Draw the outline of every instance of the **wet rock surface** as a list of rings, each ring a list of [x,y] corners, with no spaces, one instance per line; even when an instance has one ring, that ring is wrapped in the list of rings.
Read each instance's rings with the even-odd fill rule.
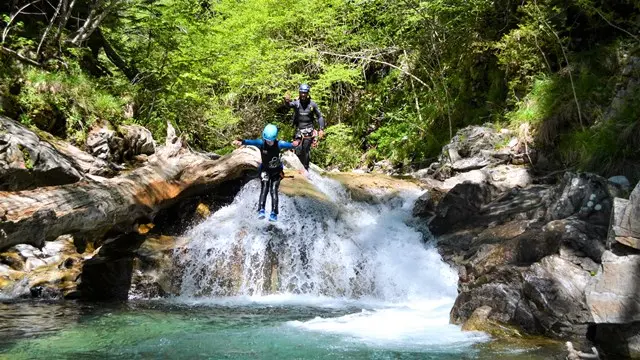
[[[593,174],[567,172],[556,178],[535,179],[527,168],[519,165],[523,148],[521,141],[509,132],[479,127],[472,127],[459,133],[443,151],[439,163],[413,174],[430,189],[415,205],[414,214],[427,222],[443,258],[459,270],[459,294],[451,313],[451,323],[466,324],[466,328],[478,328],[478,321],[492,332],[498,329],[520,329],[522,334],[537,334],[561,338],[586,339],[588,328],[599,320],[591,306],[597,299],[586,296],[597,283],[603,267],[616,274],[600,281],[619,290],[601,288],[605,294],[616,293],[627,300],[630,295],[620,291],[623,285],[612,278],[634,279],[613,271],[608,243],[633,248],[631,216],[633,205],[616,197],[628,194],[628,184],[617,176],[609,180]],[[598,300],[602,314],[612,310],[611,304],[603,303],[602,295]],[[618,216],[617,236],[609,230],[610,220]],[[618,255],[630,256],[629,250],[617,249]],[[633,268],[620,271],[633,274]]]
[[[488,306],[492,308],[491,319],[500,323],[519,327],[531,334],[542,334],[560,337],[573,336],[585,336],[588,324],[593,321],[586,302],[585,291],[605,252],[606,227],[611,210],[612,199],[608,191],[606,179],[590,174],[567,174],[555,185],[534,185],[501,193],[488,183],[462,183],[453,188],[436,207],[436,215],[429,225],[434,234],[439,235],[438,246],[443,257],[460,268],[460,293],[451,314],[453,323],[464,323],[477,307]]]
[[[0,253],[0,295],[7,298],[36,298],[57,299],[67,297],[73,297],[76,291],[84,259],[92,256],[90,252],[83,254],[77,253],[72,236],[61,236],[55,241],[47,242],[43,248],[39,249],[29,245],[17,245]]]

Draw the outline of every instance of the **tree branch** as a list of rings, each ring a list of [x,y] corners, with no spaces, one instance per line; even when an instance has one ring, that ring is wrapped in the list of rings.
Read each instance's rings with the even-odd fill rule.
[[[73,39],[72,38],[69,42],[74,45],[77,46],[84,41],[97,29],[101,22],[109,13],[118,2],[120,0],[111,0],[101,11],[100,9],[103,3],[102,1],[98,1],[91,11],[85,22],[81,28],[77,31]],[[95,16],[100,12],[99,15]]]
[[[27,58],[13,50],[7,48],[3,46],[0,46],[0,53],[3,53],[14,57],[21,61],[34,66],[41,67],[42,67],[42,64],[34,60]]]
[[[102,47],[104,48],[105,53],[112,63],[122,71],[129,80],[129,81],[133,83],[135,78],[138,76],[139,72],[136,68],[129,65],[126,62],[111,45],[110,43],[104,36],[99,28],[97,28],[94,34]]]
[[[64,1],[65,0],[60,0],[58,5],[52,18],[47,27],[37,48],[36,54],[36,58],[38,58],[40,53],[41,48],[46,39],[48,34],[54,23],[56,18],[57,18],[61,8]]]
[[[54,37],[54,44],[59,44],[61,35],[62,33],[62,29],[65,27],[71,16],[73,8],[75,5],[75,0],[72,0],[70,4],[68,4],[68,0],[63,0],[63,9],[64,15],[61,19],[58,25],[55,36]]]
[[[319,51],[320,54],[330,55],[333,56],[353,59],[360,60],[364,60],[368,61],[382,64],[394,68],[411,77],[424,86],[428,87],[428,85],[421,79],[397,66],[387,62],[379,60],[364,56],[355,56],[343,54],[339,54],[331,52],[325,51]]]
[[[25,5],[21,8],[12,16],[11,17],[4,30],[2,35],[2,39],[1,43],[4,44],[5,40],[10,28],[10,26],[13,21],[23,10],[32,5],[36,3],[42,1],[40,0],[35,0]]]
[[[637,41],[640,41],[640,38],[639,38],[633,34],[622,28],[615,25],[608,20],[599,10],[594,7],[593,10],[612,27],[621,31],[625,33],[633,38]]]

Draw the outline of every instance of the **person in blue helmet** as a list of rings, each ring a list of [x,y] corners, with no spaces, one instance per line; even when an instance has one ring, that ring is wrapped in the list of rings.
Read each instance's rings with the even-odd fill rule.
[[[274,124],[269,124],[265,126],[262,135],[262,139],[253,139],[237,140],[233,141],[233,145],[238,146],[243,145],[256,146],[261,152],[261,163],[259,170],[261,181],[261,190],[259,200],[259,206],[258,215],[259,219],[265,219],[265,208],[267,195],[270,191],[272,202],[272,211],[268,220],[272,222],[277,221],[278,211],[278,191],[281,179],[284,177],[283,166],[280,156],[281,149],[295,149],[295,144],[277,139],[278,129]]]
[[[299,98],[292,101],[288,92],[284,98],[284,106],[288,109],[294,109],[293,119],[293,123],[296,128],[295,140],[300,143],[296,148],[296,154],[302,163],[305,169],[309,168],[310,153],[311,147],[316,145],[318,140],[323,138],[324,134],[325,121],[316,103],[310,98],[310,86],[302,83],[299,87]],[[314,127],[316,121],[319,129],[316,134]]]

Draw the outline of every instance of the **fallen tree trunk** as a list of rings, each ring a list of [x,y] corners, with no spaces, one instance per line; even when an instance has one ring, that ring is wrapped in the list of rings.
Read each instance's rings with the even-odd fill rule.
[[[108,231],[130,232],[137,223],[148,222],[159,210],[172,204],[181,197],[195,195],[223,182],[241,177],[246,170],[257,167],[260,161],[259,152],[254,148],[244,147],[216,160],[212,160],[184,149],[170,128],[167,144],[151,157],[148,164],[125,175],[109,179],[94,178],[67,185],[39,188],[27,191],[0,192],[0,250],[21,243],[42,247],[45,241],[53,240],[61,235],[72,234],[77,242],[87,239],[99,239]]]

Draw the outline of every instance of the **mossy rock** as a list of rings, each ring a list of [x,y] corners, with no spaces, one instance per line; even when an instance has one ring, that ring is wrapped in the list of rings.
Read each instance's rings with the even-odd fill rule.
[[[509,354],[509,358],[514,360],[538,358],[543,358],[540,356],[532,356],[531,352],[542,352],[546,355],[564,353],[565,349],[562,342],[555,340],[538,336],[525,336],[514,338],[500,338],[490,342],[476,345],[476,348],[480,349],[479,355],[487,353],[487,358],[493,358],[497,354]],[[486,358],[482,356],[480,358]]]
[[[11,271],[11,272],[0,275],[0,291],[4,291],[3,290],[8,288],[25,277],[26,275],[24,272],[20,271]]]
[[[344,186],[351,196],[353,200],[357,201],[373,203],[378,203],[386,199],[396,197],[402,192],[418,192],[424,189],[420,182],[411,178],[398,178],[386,175],[376,174],[342,173],[325,173],[326,176],[339,182]]]
[[[19,253],[12,251],[7,251],[0,254],[0,263],[5,264],[15,270],[22,271],[25,265],[25,261]]]
[[[10,285],[14,283],[8,276],[0,276],[0,291],[1,291]]]
[[[476,309],[463,325],[462,328],[463,331],[479,331],[487,333],[496,338],[503,339],[521,338],[524,336],[514,327],[499,323],[489,318],[492,308],[488,306],[483,306]]]
[[[302,174],[297,171],[291,170],[285,170],[285,177],[281,182],[280,189],[283,194],[293,197],[305,197],[329,203],[327,196],[318,189]]]

